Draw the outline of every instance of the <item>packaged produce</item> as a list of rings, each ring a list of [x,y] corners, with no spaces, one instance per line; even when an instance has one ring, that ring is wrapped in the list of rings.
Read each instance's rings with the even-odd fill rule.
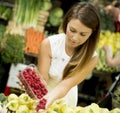
[[[33,65],[31,66],[30,66],[26,68],[21,72],[18,74],[18,77],[24,86],[27,94],[32,98],[37,99],[39,100],[37,108],[37,110],[41,109],[45,109],[46,100],[43,98],[42,97],[47,94],[48,91],[46,87],[45,82],[38,72],[36,67]]]

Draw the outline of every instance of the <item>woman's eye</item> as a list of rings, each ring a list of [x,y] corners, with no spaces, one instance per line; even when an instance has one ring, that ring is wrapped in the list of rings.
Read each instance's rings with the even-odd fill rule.
[[[73,29],[70,29],[71,32],[77,32]]]
[[[80,35],[82,36],[86,36],[86,35],[81,33]]]

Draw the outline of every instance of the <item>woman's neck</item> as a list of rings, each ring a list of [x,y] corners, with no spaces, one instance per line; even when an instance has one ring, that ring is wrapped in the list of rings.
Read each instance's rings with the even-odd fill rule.
[[[67,54],[67,55],[71,57],[74,53],[74,48],[71,47],[67,44],[65,44],[65,50]]]

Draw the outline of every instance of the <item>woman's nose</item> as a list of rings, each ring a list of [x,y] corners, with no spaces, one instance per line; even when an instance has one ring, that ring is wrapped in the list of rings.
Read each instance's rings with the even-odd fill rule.
[[[73,34],[73,39],[76,40],[80,39],[80,35],[79,34],[75,34],[74,36]]]

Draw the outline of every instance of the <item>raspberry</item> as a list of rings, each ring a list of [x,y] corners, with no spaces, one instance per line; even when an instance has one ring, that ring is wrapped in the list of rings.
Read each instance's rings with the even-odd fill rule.
[[[38,74],[37,75],[36,71],[31,68],[27,68],[25,69],[21,72],[18,74],[18,77],[25,87],[26,92],[28,93],[30,97],[40,99],[45,95],[46,95],[48,91],[42,80]]]

